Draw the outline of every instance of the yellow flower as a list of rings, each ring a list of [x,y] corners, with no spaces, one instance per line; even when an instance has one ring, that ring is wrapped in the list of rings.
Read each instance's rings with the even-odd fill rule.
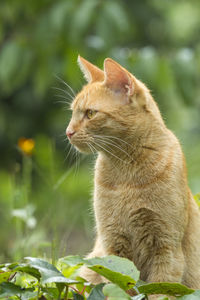
[[[18,146],[23,153],[27,155],[32,155],[33,150],[35,146],[35,141],[32,139],[27,139],[23,137],[19,139],[18,142]]]

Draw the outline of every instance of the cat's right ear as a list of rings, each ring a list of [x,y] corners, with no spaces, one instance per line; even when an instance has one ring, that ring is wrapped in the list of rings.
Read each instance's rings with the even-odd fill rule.
[[[104,60],[104,65],[105,79],[104,83],[107,87],[116,92],[121,93],[127,96],[128,97],[133,95],[135,88],[135,83],[133,82],[133,78],[130,77],[129,72],[122,67],[116,62],[113,60],[109,58],[108,58]]]
[[[88,83],[90,83],[98,81],[103,81],[104,79],[104,72],[100,69],[85,59],[83,58],[79,55],[78,58],[78,63],[81,70],[82,71],[84,76]]]

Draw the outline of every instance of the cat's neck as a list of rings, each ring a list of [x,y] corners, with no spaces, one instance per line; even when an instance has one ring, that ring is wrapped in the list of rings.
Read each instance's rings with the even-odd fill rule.
[[[113,166],[117,166],[120,168],[134,168],[142,163],[146,159],[150,160],[155,158],[159,152],[163,152],[163,149],[168,148],[168,138],[171,133],[165,126],[156,126],[144,131],[143,136],[136,136],[131,130],[123,137],[116,137],[113,140],[112,136],[110,141],[106,140],[104,145],[99,153],[100,159]]]
[[[127,148],[128,156],[125,152],[120,155],[120,151],[114,152],[115,156],[111,155],[110,153],[102,152],[98,154],[95,171],[95,176],[98,178],[104,177],[105,181],[111,181],[113,180],[119,184],[125,181],[130,182],[134,181],[135,183],[141,184],[141,180],[144,183],[148,181],[150,177],[156,177],[169,162],[169,158],[173,155],[177,148],[173,146],[178,142],[174,136],[167,128],[164,136],[162,132],[161,138],[155,135],[153,140],[151,136],[147,139],[145,144],[141,141],[134,146],[134,142],[132,148]]]

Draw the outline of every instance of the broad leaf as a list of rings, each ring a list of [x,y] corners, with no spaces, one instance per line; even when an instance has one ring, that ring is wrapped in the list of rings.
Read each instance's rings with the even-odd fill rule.
[[[110,281],[116,284],[120,287],[125,290],[127,290],[133,287],[136,283],[139,278],[139,272],[131,261],[125,258],[121,258],[117,256],[111,255],[112,256],[108,256],[100,258],[93,258],[85,260],[88,267],[94,271],[108,279]]]
[[[59,292],[57,288],[51,287],[45,287],[47,288],[43,288],[41,289],[45,297],[47,295],[54,299],[57,299],[59,295]]]
[[[10,297],[16,295],[21,295],[27,292],[32,292],[33,290],[32,288],[24,289],[21,288],[21,287],[14,284],[10,282],[4,282],[0,284],[0,298]]]
[[[171,295],[178,296],[183,295],[190,294],[194,292],[194,290],[187,287],[181,284],[177,283],[172,283],[163,282],[159,283],[152,283],[141,285],[138,288],[138,289],[140,293],[149,294],[158,294]]]
[[[105,284],[101,283],[101,284],[96,285],[92,290],[88,298],[86,299],[89,300],[104,300],[105,298],[105,296],[102,290]]]
[[[4,264],[4,268],[5,267],[9,269],[12,269],[20,264],[18,263],[14,262],[16,263],[8,263]]]
[[[4,271],[0,272],[0,283],[8,281],[9,278],[12,273],[13,272],[2,272]]]
[[[182,300],[199,300],[200,298],[200,290],[196,290],[195,292],[189,295],[185,295],[181,297],[177,297],[177,299]]]
[[[84,264],[89,268],[108,279],[110,281],[119,285],[122,289],[127,290],[133,287],[139,278],[139,272],[136,268],[132,262],[125,258],[122,258],[117,256],[111,255],[112,256],[99,257],[88,259],[84,259],[79,256],[68,256],[61,259],[60,260],[61,263],[65,263],[70,266],[80,266]]]
[[[25,291],[21,296],[21,300],[23,300],[36,299],[38,292]]]
[[[84,264],[85,262],[85,260],[79,256],[77,255],[74,256],[70,255],[72,256],[67,256],[63,258],[59,259],[59,262],[64,263],[72,267],[75,266],[80,265],[80,266]]]
[[[79,267],[80,269],[80,265],[75,265],[77,266],[68,266],[66,267],[65,265],[64,269],[62,266],[62,273],[65,277],[69,278],[73,276],[77,276],[76,275],[78,272]]]
[[[72,292],[73,294],[73,299],[76,300],[84,300],[84,297],[81,295],[74,292]]]
[[[63,275],[56,267],[44,260],[31,257],[27,257],[26,259],[28,260],[30,266],[36,269],[40,272],[41,276],[41,279],[42,283],[62,283],[71,284],[78,283],[77,281],[64,277]]]
[[[122,289],[117,285],[115,284],[108,284],[104,286],[103,291],[104,295],[108,297],[109,300],[131,300],[131,297]]]
[[[11,268],[14,271],[23,272],[28,274],[38,279],[39,281],[41,277],[41,276],[40,272],[35,268],[31,266],[30,266],[27,264],[20,264]]]
[[[7,264],[0,264],[0,269],[4,268],[6,265]]]

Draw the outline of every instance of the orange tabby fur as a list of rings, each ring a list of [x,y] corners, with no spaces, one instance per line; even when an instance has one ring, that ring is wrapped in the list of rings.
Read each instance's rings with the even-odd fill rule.
[[[172,132],[166,128],[158,108],[149,91],[140,81],[114,61],[107,58],[104,63],[104,72],[79,56],[79,63],[84,74],[89,82],[76,97],[72,104],[73,115],[67,130],[73,134],[70,138],[72,144],[83,152],[98,151],[98,156],[95,169],[94,206],[97,236],[94,248],[88,257],[102,256],[112,254],[128,258],[133,261],[141,273],[141,279],[148,282],[180,282],[192,288],[200,288],[200,214],[197,206],[188,187],[186,170],[184,157],[179,142]],[[82,272],[82,276],[94,283],[102,282],[102,277],[85,268]],[[86,112],[89,109],[97,112],[90,120],[86,116]]]

